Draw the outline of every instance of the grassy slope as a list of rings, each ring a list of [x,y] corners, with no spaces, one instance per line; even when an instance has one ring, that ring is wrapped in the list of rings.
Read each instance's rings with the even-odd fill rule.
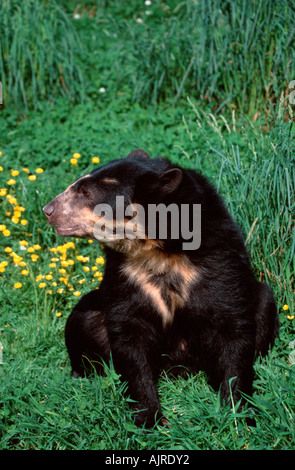
[[[11,107],[2,114],[0,144],[2,172],[0,186],[16,193],[18,204],[24,206],[28,225],[14,224],[6,213],[12,208],[6,198],[2,198],[0,224],[5,224],[12,230],[9,238],[0,234],[1,260],[9,262],[0,278],[0,332],[3,345],[3,363],[0,367],[0,448],[27,449],[279,449],[294,448],[294,368],[288,359],[292,350],[288,345],[294,337],[294,320],[287,319],[294,311],[294,199],[295,177],[293,153],[294,141],[291,127],[278,119],[272,130],[264,135],[252,128],[246,119],[239,119],[236,133],[231,118],[217,120],[184,101],[176,107],[166,103],[156,108],[132,104],[128,88],[121,94],[110,79],[106,94],[95,93],[95,97],[83,104],[72,106],[62,97],[54,106],[41,101],[39,110],[28,111],[22,118]],[[145,148],[153,156],[161,154],[190,167],[199,168],[208,174],[227,199],[230,209],[240,224],[248,241],[254,268],[258,276],[271,284],[275,291],[280,312],[281,330],[276,346],[268,358],[255,364],[256,375],[254,400],[259,412],[256,430],[247,428],[242,416],[237,416],[230,407],[221,410],[217,395],[210,390],[202,373],[185,381],[171,381],[162,376],[159,385],[163,409],[173,425],[170,430],[161,429],[145,432],[134,427],[123,388],[112,368],[108,369],[105,377],[88,380],[70,380],[69,365],[63,339],[65,321],[76,299],[73,293],[80,289],[81,295],[92,287],[93,273],[82,270],[85,263],[76,259],[77,254],[91,257],[87,265],[94,266],[96,257],[102,254],[98,246],[74,239],[75,249],[68,249],[64,260],[74,259],[75,265],[66,267],[73,290],[66,288],[57,270],[49,267],[52,257],[61,255],[50,252],[48,248],[62,246],[66,241],[57,238],[45,222],[41,209],[48,200],[80,174],[94,167],[91,158],[99,155],[102,164],[137,147]],[[30,273],[27,277],[21,274],[21,268],[3,249],[8,246],[24,258]],[[38,262],[32,262],[28,252],[19,248],[19,240],[28,240],[29,246],[40,245]],[[35,181],[29,181],[22,167],[28,167],[33,174],[38,166],[45,170]],[[53,278],[43,290],[35,276],[52,272]],[[75,151],[82,154],[77,168],[68,162]],[[13,186],[6,185],[13,168],[20,171]],[[16,290],[13,285],[17,280],[23,283],[22,289]],[[289,311],[282,311],[283,304],[289,304]],[[55,291],[62,287],[66,289],[61,295]],[[86,283],[78,284],[85,277]]]

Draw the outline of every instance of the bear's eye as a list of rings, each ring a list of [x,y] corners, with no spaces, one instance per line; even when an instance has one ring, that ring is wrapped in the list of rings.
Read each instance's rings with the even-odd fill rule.
[[[89,193],[85,188],[84,190],[83,188],[82,193],[85,197],[89,197],[90,194]]]

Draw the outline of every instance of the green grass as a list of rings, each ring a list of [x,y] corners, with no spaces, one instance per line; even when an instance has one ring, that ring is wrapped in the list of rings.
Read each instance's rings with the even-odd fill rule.
[[[294,52],[290,48],[294,7],[285,1],[279,13],[277,2],[256,2],[256,16],[238,14],[246,2],[229,3],[219,16],[220,2],[171,2],[170,10],[165,10],[162,3],[154,1],[150,7],[134,0],[123,8],[120,1],[97,2],[91,13],[81,4],[79,21],[71,15],[77,3],[67,0],[59,10],[43,10],[40,2],[34,1],[32,11],[18,8],[18,1],[6,0],[0,14],[0,31],[6,23],[5,36],[1,32],[0,79],[6,85],[15,75],[17,57],[23,57],[23,73],[5,96],[7,106],[0,111],[0,229],[0,341],[3,347],[0,368],[0,449],[89,449],[122,450],[213,449],[224,450],[293,449],[295,445],[294,298],[295,249],[294,224],[295,207],[294,108],[286,99],[278,99],[292,75],[289,60]],[[254,394],[248,405],[255,404],[257,428],[247,427],[244,411],[238,414],[232,406],[220,407],[218,394],[211,390],[203,373],[184,379],[171,380],[164,375],[159,379],[159,391],[164,412],[173,427],[145,431],[134,426],[125,387],[110,365],[102,377],[93,376],[91,380],[70,378],[70,366],[64,343],[64,329],[67,317],[80,296],[99,285],[103,253],[99,245],[82,240],[58,238],[45,219],[41,207],[76,178],[94,168],[93,157],[100,157],[100,166],[135,149],[143,148],[153,156],[162,155],[185,167],[199,169],[208,175],[225,199],[232,214],[242,228],[257,278],[266,281],[274,289],[280,317],[280,333],[274,348],[267,358],[255,361]],[[50,47],[49,34],[56,45],[61,39],[60,30],[69,42],[64,57],[65,64],[76,51],[72,70],[81,70],[81,81],[86,84],[84,96],[75,94],[77,83],[68,82],[69,93],[65,93],[56,73],[58,61],[52,62],[43,52]],[[18,50],[21,56],[13,56],[8,64],[4,38],[13,38],[17,45],[17,27],[45,16],[43,45],[41,24]],[[228,68],[226,47],[234,35],[242,44],[239,62]],[[209,41],[213,49],[204,49],[207,58],[192,54]],[[278,92],[269,97],[264,85],[272,80]],[[194,50],[188,31],[201,31]],[[30,72],[27,59],[35,51],[35,65]],[[76,166],[69,162],[76,151],[81,155]],[[15,26],[5,8],[14,8]],[[262,111],[254,123],[252,118],[257,109]],[[284,8],[290,8],[290,15],[282,18]],[[255,63],[260,63],[264,73],[258,73]],[[144,15],[147,8],[153,11],[152,15]],[[257,79],[254,94],[252,77]],[[272,53],[264,55],[268,44]],[[11,233],[4,235],[3,224]],[[18,282],[22,283],[20,290],[13,286]],[[84,49],[83,61],[78,44]],[[186,25],[185,32],[180,26],[183,20]],[[198,72],[203,80],[195,82]],[[38,66],[45,72],[41,79]],[[19,215],[17,205],[25,209]],[[28,241],[22,250],[20,241]],[[233,30],[228,30],[227,18]],[[16,184],[6,184],[13,178]],[[38,255],[36,262],[30,255]]]

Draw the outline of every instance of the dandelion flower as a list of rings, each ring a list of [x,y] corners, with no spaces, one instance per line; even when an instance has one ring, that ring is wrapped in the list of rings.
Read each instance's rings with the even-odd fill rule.
[[[27,220],[26,219],[22,219],[20,223],[22,223],[20,224],[24,226],[27,225]]]
[[[29,173],[30,172],[28,168],[23,168],[22,170],[27,173]]]
[[[14,286],[17,290],[18,289],[22,287],[22,283],[20,282],[16,282],[15,284],[14,282]]]
[[[53,276],[50,274],[49,274],[45,276],[46,280],[52,280]]]
[[[21,273],[22,275],[27,276],[29,273],[29,271],[27,270],[22,270]]]
[[[289,307],[286,303],[283,307],[284,312],[285,311],[289,309]]]
[[[61,317],[62,316],[61,312],[57,312],[56,315],[57,317]]]
[[[46,284],[45,282],[41,282],[39,285],[39,288],[43,288],[47,285]]]
[[[93,163],[99,163],[100,161],[99,157],[93,157],[92,160]]]
[[[5,196],[7,193],[7,189],[6,188],[2,188],[1,190],[0,188],[0,196]]]
[[[73,156],[74,159],[78,159],[82,156],[78,153],[74,153]]]
[[[38,174],[43,173],[44,170],[42,168],[37,168],[36,171],[35,169],[36,173],[40,173]]]
[[[75,296],[78,297],[82,294],[81,293],[80,291],[77,291],[73,292],[74,297]]]
[[[290,316],[292,315],[287,315],[288,320],[293,320],[295,317],[294,315]]]
[[[0,226],[0,231],[4,231],[6,229],[6,225],[2,224]]]
[[[11,233],[10,230],[6,229],[3,231],[3,235],[6,236],[10,236]]]
[[[4,251],[8,253],[11,253],[12,252],[12,248],[10,247],[6,247]]]
[[[39,256],[35,254],[32,254],[31,257],[32,261],[35,262],[38,260]]]
[[[70,158],[70,162],[72,165],[76,165],[77,163],[77,159],[73,158],[71,160]]]
[[[56,263],[51,263],[50,262],[49,267],[53,268],[56,267]]]
[[[34,244],[33,247],[36,251],[37,250],[41,249],[41,246],[37,244]]]
[[[36,175],[31,175],[27,178],[31,181],[35,181],[36,179]]]
[[[89,272],[90,270],[91,269],[87,266],[84,266],[83,269],[85,272]]]
[[[13,185],[17,182],[13,179],[9,179],[7,182],[8,185]]]
[[[11,176],[18,176],[19,175],[19,171],[17,170],[12,170],[11,172]]]

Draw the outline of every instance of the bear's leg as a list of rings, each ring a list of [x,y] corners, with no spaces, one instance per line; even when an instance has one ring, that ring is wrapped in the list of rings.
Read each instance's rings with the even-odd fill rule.
[[[255,348],[258,354],[260,353],[263,356],[267,354],[270,347],[272,347],[275,339],[278,334],[279,323],[277,310],[272,290],[267,284],[260,282],[258,284],[258,305],[255,317],[256,329],[256,333]]]
[[[135,421],[138,426],[145,425],[150,428],[158,421],[165,426],[167,422],[162,413],[157,388],[157,384],[160,368],[160,356],[159,347],[153,334],[148,331],[148,327],[144,326],[144,322],[138,321],[134,318],[128,322],[128,325],[120,324],[116,324],[116,329],[109,331],[110,342],[115,369],[121,376],[122,380],[127,382],[128,386],[128,392],[131,398],[137,402],[134,406],[140,411],[136,414]]]
[[[225,401],[229,403],[233,402],[235,405],[241,399],[241,407],[244,404],[243,393],[249,396],[252,396],[252,387],[254,375],[253,367],[254,355],[254,345],[248,344],[242,339],[224,344],[216,359],[216,363],[215,370],[213,374],[213,382],[216,388],[221,383],[221,401]]]
[[[72,374],[74,377],[83,376],[94,369],[100,374],[103,370],[102,360],[108,364],[110,355],[110,351],[107,331],[104,325],[104,318],[102,312],[93,310],[80,310],[77,306],[72,312],[67,321],[65,332],[65,340],[72,367]]]

